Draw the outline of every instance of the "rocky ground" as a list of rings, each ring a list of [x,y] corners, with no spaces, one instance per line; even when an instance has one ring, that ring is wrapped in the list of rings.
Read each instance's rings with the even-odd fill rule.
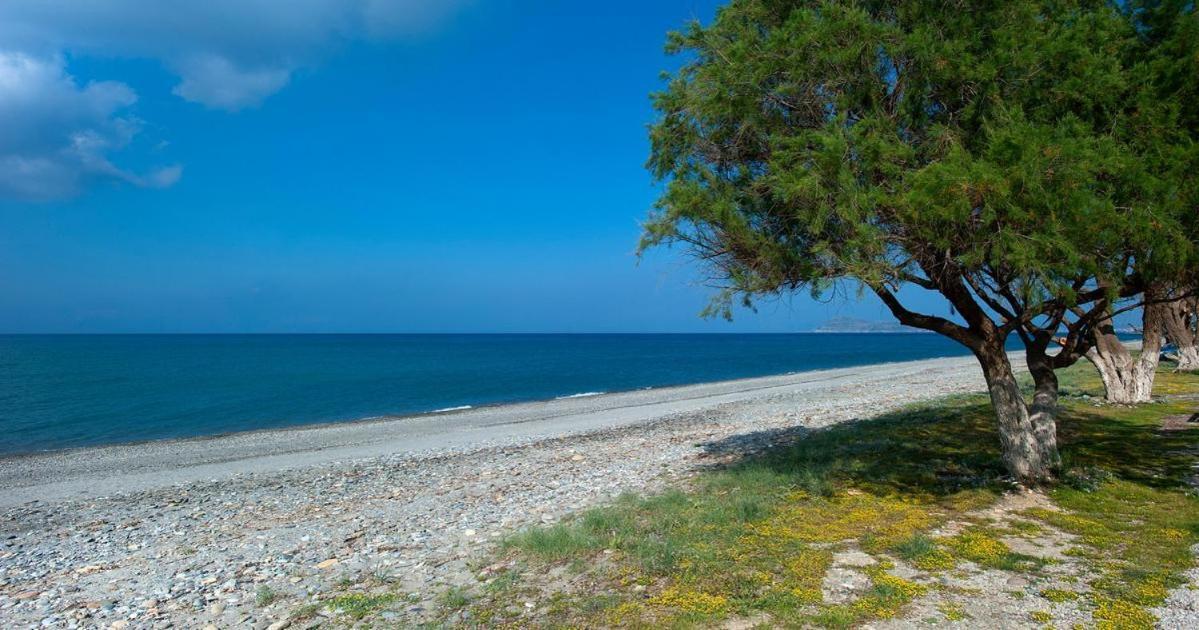
[[[797,397],[778,395],[665,417],[636,426],[565,437],[532,438],[480,448],[371,458],[274,473],[255,473],[92,500],[26,504],[0,514],[0,614],[8,627],[107,627],[124,628],[283,627],[297,608],[352,585],[385,582],[408,597],[398,614],[408,621],[419,620],[435,608],[435,597],[447,586],[473,579],[471,563],[500,537],[526,524],[554,521],[569,512],[626,491],[643,492],[679,480],[703,462],[722,455],[704,444],[720,441],[722,451],[756,449],[778,437],[779,430],[821,426],[879,412],[933,396],[979,389],[979,374],[956,366],[917,370],[903,377],[835,384]]]
[[[984,521],[991,527],[1019,529],[1020,524],[1035,525],[1037,531],[1026,533],[1013,532],[997,539],[1014,552],[1050,561],[1045,570],[1036,574],[1016,573],[965,562],[951,572],[933,578],[898,559],[890,573],[929,587],[926,594],[907,606],[899,618],[876,623],[872,627],[889,630],[911,629],[938,625],[965,628],[1002,628],[1089,627],[1093,625],[1092,615],[1083,606],[1088,581],[1093,577],[1091,566],[1065,552],[1073,545],[1073,536],[1022,516],[1022,512],[1031,508],[1058,510],[1042,493],[1018,492],[1007,496],[994,506],[970,515],[974,519]],[[935,539],[952,535],[966,526],[963,522],[951,522],[932,534]],[[1048,601],[1041,593],[1057,593]]]
[[[679,482],[707,463],[759,448],[803,430],[876,414],[930,397],[980,390],[981,376],[959,364],[919,367],[899,377],[833,381],[821,389],[756,398],[663,417],[637,425],[573,435],[527,436],[477,447],[340,461],[293,470],[252,473],[86,500],[27,503],[0,513],[0,615],[4,627],[145,628],[307,627],[348,621],[347,610],[328,604],[334,595],[385,590],[404,595],[390,602],[380,617],[402,627],[433,619],[447,588],[476,581],[481,561],[501,537],[525,525],[555,521],[566,514],[625,492],[644,492]]]

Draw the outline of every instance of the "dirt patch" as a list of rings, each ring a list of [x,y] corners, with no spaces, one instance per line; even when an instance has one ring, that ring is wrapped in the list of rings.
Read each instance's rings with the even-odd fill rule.
[[[1165,432],[1187,430],[1199,427],[1199,412],[1191,414],[1181,414],[1168,416],[1162,419],[1162,425],[1160,430]]]

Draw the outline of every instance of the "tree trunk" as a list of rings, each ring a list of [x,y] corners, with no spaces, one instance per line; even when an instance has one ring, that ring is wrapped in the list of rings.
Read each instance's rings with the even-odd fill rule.
[[[1098,370],[1105,387],[1105,397],[1108,402],[1119,404],[1134,404],[1150,402],[1156,371],[1164,341],[1163,334],[1165,311],[1170,304],[1149,304],[1143,308],[1142,350],[1140,356],[1134,360],[1130,350],[1117,338],[1111,318],[1106,319],[1094,330],[1095,346],[1084,355]]]
[[[1029,368],[1034,380],[1034,396],[1033,403],[1029,411],[1030,419],[1040,452],[1041,459],[1052,473],[1056,474],[1061,465],[1061,459],[1057,444],[1056,417],[1058,412],[1059,384],[1055,371],[1043,349],[1034,347],[1026,353]]]
[[[1166,335],[1177,348],[1176,357],[1178,364],[1177,369],[1186,371],[1199,370],[1199,348],[1197,348],[1197,336],[1196,326],[1199,322],[1199,298],[1193,297],[1168,304],[1164,314]]]
[[[1005,351],[1000,347],[982,347],[976,353],[984,372],[991,400],[997,419],[1002,451],[1002,459],[1010,474],[1021,484],[1030,487],[1041,485],[1052,480],[1057,463],[1056,432],[1051,415],[1048,419],[1049,431],[1045,431],[1045,417],[1040,418],[1044,435],[1039,435],[1029,410],[1022,396]]]
[[[1177,360],[1178,362],[1177,369],[1183,371],[1199,371],[1199,349],[1194,345],[1184,347],[1178,346]]]

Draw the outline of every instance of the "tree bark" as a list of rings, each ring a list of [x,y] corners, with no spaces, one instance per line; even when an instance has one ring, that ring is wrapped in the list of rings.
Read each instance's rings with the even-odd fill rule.
[[[1048,387],[1043,394],[1042,403],[1052,402],[1051,406],[1038,409],[1036,414],[1031,413],[1022,395],[1003,346],[993,347],[987,345],[975,351],[982,367],[997,420],[1004,464],[1015,480],[1025,486],[1034,487],[1052,481],[1060,460],[1056,446],[1056,430],[1053,414],[1047,410],[1056,407],[1056,379],[1053,380],[1052,396]]]
[[[1105,397],[1108,402],[1119,404],[1134,404],[1150,402],[1157,368],[1164,339],[1163,335],[1165,311],[1173,305],[1161,303],[1150,303],[1144,307],[1142,323],[1142,348],[1140,356],[1134,360],[1130,351],[1116,336],[1112,319],[1106,318],[1094,331],[1095,343],[1085,356],[1098,370],[1105,387]]]
[[[1062,465],[1057,443],[1056,420],[1059,408],[1059,382],[1054,369],[1043,349],[1035,346],[1026,350],[1027,363],[1034,380],[1034,392],[1033,403],[1029,411],[1030,420],[1040,453],[1041,460],[1052,474],[1056,474]]]
[[[1168,304],[1164,314],[1164,320],[1166,335],[1177,348],[1176,357],[1178,364],[1177,369],[1186,371],[1199,370],[1199,348],[1197,348],[1197,335],[1196,326],[1199,322],[1199,298],[1194,297]]]

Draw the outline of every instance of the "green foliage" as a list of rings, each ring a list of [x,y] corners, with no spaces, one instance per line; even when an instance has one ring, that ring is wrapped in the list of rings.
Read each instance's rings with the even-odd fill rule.
[[[1192,262],[1199,149],[1194,140],[1199,124],[1199,28],[1192,3],[1029,0],[966,3],[953,0],[861,1],[732,0],[708,26],[696,22],[669,37],[668,49],[686,60],[653,101],[660,116],[652,128],[649,169],[667,185],[646,228],[642,247],[679,241],[693,249],[726,285],[713,307],[727,314],[731,299],[805,288],[819,293],[848,278],[877,289],[909,281],[929,282],[946,268],[1031,304],[1076,298],[1080,285],[1121,287],[1134,260],[1142,278],[1173,275]]]

